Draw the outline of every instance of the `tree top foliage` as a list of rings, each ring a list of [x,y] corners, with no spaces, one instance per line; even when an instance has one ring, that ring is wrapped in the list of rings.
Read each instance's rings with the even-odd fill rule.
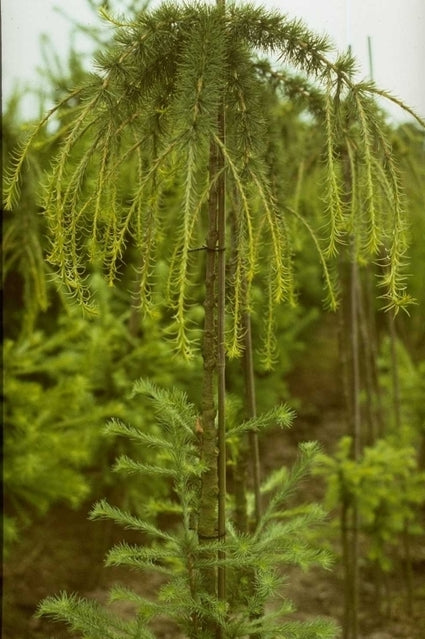
[[[294,235],[302,225],[313,237],[323,265],[330,307],[338,303],[326,263],[351,236],[355,258],[380,259],[385,263],[383,285],[387,307],[397,309],[409,303],[403,268],[407,245],[403,196],[385,121],[374,100],[378,95],[391,99],[424,124],[408,107],[375,86],[374,82],[353,82],[355,61],[349,52],[337,56],[327,38],[311,33],[300,20],[252,5],[211,5],[199,2],[179,5],[167,1],[155,10],[144,10],[128,21],[102,14],[116,27],[111,45],[96,56],[96,69],[82,84],[69,92],[37,125],[17,157],[6,194],[6,206],[12,208],[19,195],[20,175],[25,158],[44,126],[54,117],[58,127],[52,138],[61,142],[44,185],[43,203],[52,241],[49,261],[56,266],[69,289],[88,310],[92,306],[85,280],[90,262],[101,267],[111,285],[120,272],[128,245],[135,245],[140,256],[139,277],[141,307],[150,312],[159,250],[169,263],[167,298],[173,310],[179,349],[187,353],[190,349],[186,331],[186,312],[194,270],[194,258],[205,237],[205,208],[215,180],[208,170],[210,146],[216,143],[224,159],[229,213],[235,232],[229,300],[233,325],[227,351],[236,356],[240,351],[242,314],[251,304],[251,287],[260,267],[268,287],[269,329],[274,305],[282,301],[294,302],[293,261]],[[308,220],[290,205],[294,198],[293,184],[283,182],[282,164],[291,160],[283,140],[273,136],[283,116],[282,103],[300,102],[311,123],[322,131],[323,183],[323,210],[320,220]],[[226,111],[226,136],[223,142],[218,134],[217,113],[221,103]],[[277,61],[272,63],[260,57],[271,55]]]

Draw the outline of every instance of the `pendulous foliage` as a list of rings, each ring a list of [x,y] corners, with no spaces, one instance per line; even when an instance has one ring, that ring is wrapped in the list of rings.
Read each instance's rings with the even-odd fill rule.
[[[89,309],[94,310],[85,281],[90,262],[100,264],[110,284],[119,276],[127,245],[135,245],[140,255],[139,300],[143,313],[152,309],[152,288],[156,285],[153,267],[167,236],[169,272],[168,302],[173,309],[178,348],[187,355],[193,351],[187,331],[187,309],[191,302],[190,287],[197,249],[203,246],[205,233],[205,207],[213,186],[206,170],[211,142],[219,148],[224,160],[228,194],[238,221],[234,276],[228,295],[231,320],[227,345],[230,356],[241,355],[241,315],[255,303],[250,292],[260,264],[267,285],[266,342],[270,362],[273,306],[284,300],[294,301],[293,249],[300,224],[309,231],[320,254],[331,306],[338,303],[325,260],[352,234],[362,257],[375,260],[379,254],[386,266],[382,281],[387,306],[398,308],[409,303],[404,277],[406,245],[404,202],[384,120],[377,109],[373,97],[387,95],[372,83],[355,83],[351,79],[355,61],[347,54],[336,56],[326,38],[313,35],[300,21],[250,5],[229,7],[167,3],[152,11],[142,11],[127,23],[109,18],[115,29],[114,41],[96,58],[96,71],[49,112],[30,136],[16,162],[7,193],[7,206],[11,208],[18,198],[20,174],[28,152],[49,119],[59,116],[70,101],[78,102],[59,130],[62,142],[45,185],[44,205],[52,239],[49,261],[58,269],[69,290]],[[322,151],[326,203],[314,225],[287,203],[294,194],[289,185],[285,187],[286,203],[278,189],[285,153],[279,141],[274,149],[262,143],[286,114],[279,112],[279,102],[297,99],[325,132]],[[219,139],[216,115],[222,99],[226,110],[226,141]],[[258,59],[258,54],[273,54],[278,60],[276,68]],[[342,175],[345,158],[349,159],[350,186],[343,183]],[[170,210],[166,193],[172,188],[179,194]],[[327,223],[326,247],[317,231]],[[302,76],[287,73],[281,64],[296,68]],[[127,183],[132,182],[130,198],[122,185]],[[167,229],[172,218],[174,231],[172,238]]]

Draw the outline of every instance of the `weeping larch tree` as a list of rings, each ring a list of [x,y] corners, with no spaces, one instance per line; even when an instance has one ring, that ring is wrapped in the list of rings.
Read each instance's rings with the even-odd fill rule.
[[[204,364],[201,418],[198,429],[200,456],[204,464],[196,529],[200,543],[225,540],[226,458],[225,386],[225,357],[239,357],[246,351],[249,314],[256,308],[251,289],[259,273],[267,285],[264,315],[265,361],[272,362],[273,314],[279,303],[294,303],[294,238],[300,225],[310,233],[322,264],[329,307],[336,308],[337,296],[328,265],[343,242],[355,245],[355,259],[383,260],[381,284],[387,308],[399,309],[410,301],[405,286],[406,221],[398,173],[376,97],[391,99],[424,124],[410,109],[371,82],[354,82],[355,62],[350,53],[337,55],[326,37],[313,35],[300,21],[249,4],[240,6],[220,0],[215,4],[196,3],[186,4],[166,3],[127,22],[102,13],[114,28],[113,42],[96,59],[96,71],[51,109],[30,136],[16,161],[7,192],[6,206],[12,209],[19,196],[20,173],[29,150],[50,120],[65,113],[53,138],[63,140],[43,187],[43,206],[50,231],[51,249],[48,259],[79,303],[89,312],[95,311],[85,279],[93,263],[100,267],[111,284],[117,279],[128,245],[136,247],[140,257],[138,299],[142,315],[152,312],[158,279],[155,266],[167,236],[168,256],[168,285],[162,294],[172,311],[176,349],[189,358],[197,346],[192,342],[188,316],[196,262],[205,259],[205,311],[202,350]],[[269,140],[285,110],[278,109],[283,100],[304,99],[305,110],[324,129],[323,166],[323,205],[320,220],[306,220],[293,204],[292,185],[282,186],[283,143]],[[225,554],[219,549],[217,563],[203,569],[203,589],[226,602]],[[129,172],[133,179],[130,199],[127,188]],[[169,189],[177,195],[170,210]],[[222,636],[217,619],[214,633]],[[211,636],[205,626],[199,636]]]

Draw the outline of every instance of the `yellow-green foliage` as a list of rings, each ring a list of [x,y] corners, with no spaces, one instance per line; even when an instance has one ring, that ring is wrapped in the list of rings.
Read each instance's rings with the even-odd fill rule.
[[[421,356],[420,352],[415,353],[416,357],[414,359],[401,340],[397,339],[393,345],[387,336],[382,341],[378,359],[378,364],[382,394],[385,399],[383,407],[387,436],[395,446],[399,444],[416,447],[420,451],[425,435],[425,408],[423,400],[425,393],[425,360]],[[394,375],[391,349],[395,349],[398,383],[397,392],[394,386]],[[398,409],[400,422],[398,425],[395,408],[396,403],[400,404]]]
[[[53,502],[65,501],[77,507],[90,491],[89,479],[83,473],[83,468],[90,464],[99,445],[99,424],[109,411],[95,406],[87,376],[78,368],[82,357],[75,353],[56,352],[43,342],[44,336],[38,332],[24,342],[5,341],[5,396],[4,479],[7,497],[6,514],[16,517],[21,523],[30,520],[35,511],[45,512]],[[73,334],[74,340],[79,331],[77,327]]]
[[[367,555],[370,560],[377,561],[383,570],[389,570],[392,564],[390,559],[395,547],[402,545],[402,536],[407,533],[412,534],[422,533],[418,512],[418,507],[425,502],[423,487],[425,480],[425,473],[419,470],[415,448],[407,445],[401,446],[384,439],[377,440],[374,446],[366,446],[358,462],[351,458],[351,450],[352,442],[350,437],[343,437],[334,456],[321,456],[322,466],[317,471],[325,477],[327,485],[327,505],[334,508],[343,505],[350,510],[356,505],[359,514],[360,530],[366,535],[367,545]]]
[[[7,206],[12,208],[18,199],[20,173],[30,150],[49,119],[60,117],[70,100],[78,104],[60,125],[61,145],[45,183],[44,206],[52,240],[49,261],[57,268],[70,291],[89,309],[93,307],[85,280],[90,262],[100,264],[110,284],[118,277],[127,247],[134,244],[140,256],[139,275],[141,309],[149,313],[155,279],[153,266],[165,247],[170,265],[167,301],[173,309],[178,348],[188,356],[193,352],[187,330],[187,310],[190,305],[195,257],[205,241],[205,207],[215,180],[207,173],[210,144],[218,144],[224,159],[228,200],[236,218],[233,280],[228,292],[230,316],[228,351],[233,357],[241,353],[243,311],[252,306],[251,285],[260,269],[267,282],[266,323],[266,360],[270,362],[274,307],[284,300],[294,303],[293,251],[301,224],[311,233],[322,262],[331,306],[336,306],[336,296],[324,257],[335,255],[339,244],[353,234],[358,257],[373,259],[385,253],[384,297],[389,308],[408,304],[403,272],[406,249],[404,202],[385,124],[372,98],[377,95],[389,97],[372,83],[354,83],[351,78],[354,62],[348,53],[337,57],[326,38],[313,35],[299,20],[251,6],[178,5],[167,2],[153,11],[143,11],[127,23],[112,20],[116,37],[96,59],[96,70],[47,114],[28,139],[18,157],[7,190]],[[265,144],[286,114],[278,106],[286,101],[298,103],[324,133],[322,140],[324,207],[314,224],[290,205],[297,202],[297,180],[285,182],[284,165],[292,160],[281,138]],[[217,109],[223,99],[227,116],[225,141],[218,136]],[[258,59],[259,53],[276,55],[280,62],[273,66]],[[301,78],[288,74],[282,64],[287,64],[301,72]],[[328,230],[323,242],[320,235],[325,223]]]
[[[7,497],[5,513],[8,517],[7,539],[12,541],[17,528],[31,521],[36,512],[45,512],[56,502],[66,502],[76,507],[94,490],[112,481],[107,464],[110,448],[123,445],[103,436],[103,425],[107,418],[133,418],[136,423],[146,424],[147,415],[133,414],[126,390],[129,384],[142,370],[165,384],[170,384],[178,378],[181,384],[190,386],[193,399],[199,399],[193,366],[176,361],[172,370],[167,366],[172,356],[172,346],[162,339],[161,317],[144,322],[150,338],[143,340],[133,338],[128,331],[128,304],[119,303],[101,277],[96,275],[91,278],[91,289],[101,311],[98,317],[89,319],[81,316],[80,308],[56,308],[55,331],[51,335],[40,328],[27,335],[14,338],[6,336],[4,347],[5,380],[4,385],[5,410],[4,415],[4,479]],[[143,499],[144,510],[156,514],[150,504],[164,492],[164,482],[149,482],[149,499]],[[126,502],[140,501],[140,490],[147,490],[147,484],[129,482],[126,488]]]

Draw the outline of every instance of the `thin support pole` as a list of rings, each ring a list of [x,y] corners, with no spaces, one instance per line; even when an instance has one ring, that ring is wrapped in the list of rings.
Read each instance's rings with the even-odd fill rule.
[[[218,428],[218,533],[221,540],[225,540],[226,524],[226,515],[225,511],[227,490],[226,483],[226,438],[225,405],[226,388],[225,379],[226,358],[225,349],[225,314],[226,292],[226,253],[225,249],[226,235],[226,209],[224,159],[219,149],[218,154],[218,163],[220,170],[217,186],[218,194],[218,257],[217,280],[217,373],[218,395],[217,408]],[[225,573],[225,566],[220,566],[218,572],[218,598],[224,600],[226,596]],[[219,137],[224,143],[225,135],[225,126],[224,109],[221,109],[218,120],[219,128]],[[224,553],[220,550],[220,559],[224,558]]]
[[[243,317],[244,333],[244,364],[245,386],[245,397],[247,416],[254,419],[257,415],[253,357],[251,317],[249,312],[246,312]],[[253,477],[255,505],[255,525],[257,526],[261,518],[262,511],[260,486],[261,480],[260,460],[259,451],[258,434],[251,430],[249,434],[249,439]]]
[[[367,36],[368,49],[369,69],[369,75],[371,80],[375,79],[374,78],[373,60],[372,45],[372,41],[371,36]]]
[[[400,384],[399,369],[397,347],[397,336],[395,316],[390,314],[389,317],[390,352],[391,360],[392,393],[394,421],[393,427],[394,426],[397,432],[400,432],[401,424],[401,401]]]
[[[353,251],[351,278],[351,326],[353,381],[353,457],[355,462],[359,461],[361,446],[361,423],[360,400],[360,372],[359,349],[359,324],[358,320],[359,292],[359,280],[358,265],[356,259],[355,251]],[[359,514],[357,498],[356,496],[353,501],[352,516],[352,564],[351,568],[352,588],[351,599],[352,613],[351,620],[352,624],[351,629],[351,639],[357,639],[358,635],[359,586]]]
[[[226,497],[227,493],[226,478],[226,436],[225,403],[226,390],[225,377],[226,368],[225,335],[226,285],[226,185],[224,156],[221,149],[217,149],[217,168],[218,172],[217,189],[217,243],[218,253],[217,276],[217,390],[218,394],[217,403],[218,435],[218,535],[220,540],[224,542],[226,533]],[[218,568],[217,581],[217,592],[219,600],[226,601],[226,573],[224,564],[225,552],[221,549],[217,555],[221,564]],[[226,141],[225,130],[225,106],[223,95],[219,109],[217,122],[218,128],[218,136],[224,147]],[[217,0],[217,7],[225,11],[225,0]],[[222,637],[222,632],[218,631],[218,636]]]

